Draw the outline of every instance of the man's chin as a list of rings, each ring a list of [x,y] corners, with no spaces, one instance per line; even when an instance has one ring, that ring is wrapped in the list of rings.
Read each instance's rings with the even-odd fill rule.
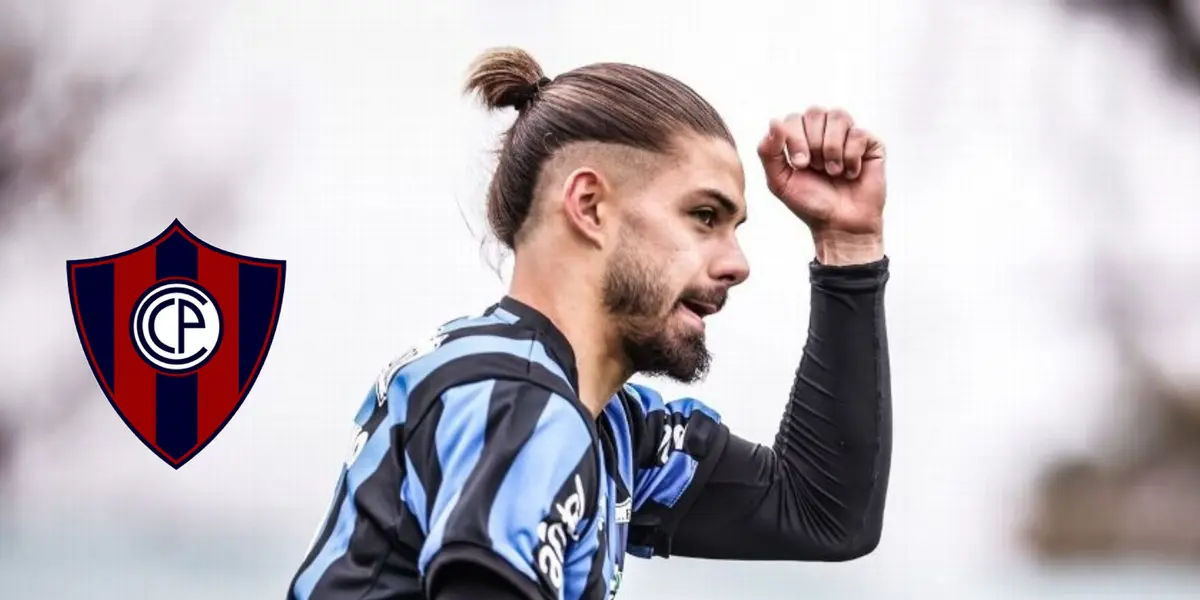
[[[703,333],[691,333],[685,336],[679,336],[672,339],[661,339],[630,344],[629,351],[636,372],[649,376],[663,376],[684,384],[690,384],[702,380],[707,373],[711,359],[705,346]]]
[[[697,383],[701,381],[707,376],[708,370],[708,366],[707,361],[696,361],[696,362],[676,364],[665,370],[660,374],[678,383],[688,385]]]

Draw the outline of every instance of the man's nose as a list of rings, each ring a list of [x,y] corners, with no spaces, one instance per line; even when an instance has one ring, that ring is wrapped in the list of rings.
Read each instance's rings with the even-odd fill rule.
[[[750,268],[747,260],[739,245],[734,241],[729,245],[728,250],[723,253],[714,265],[712,276],[730,287],[740,284],[748,278],[750,273]]]

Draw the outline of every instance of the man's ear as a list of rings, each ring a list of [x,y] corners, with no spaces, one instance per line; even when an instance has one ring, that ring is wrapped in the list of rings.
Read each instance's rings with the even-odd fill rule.
[[[568,174],[561,189],[563,210],[568,224],[573,232],[597,245],[603,245],[607,220],[613,219],[612,189],[607,180],[597,171],[588,167],[581,167]]]

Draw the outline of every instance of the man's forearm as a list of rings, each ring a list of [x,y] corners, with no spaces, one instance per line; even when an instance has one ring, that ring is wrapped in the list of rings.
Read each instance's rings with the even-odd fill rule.
[[[774,447],[798,499],[813,513],[814,534],[827,541],[831,547],[855,554],[867,553],[879,543],[891,458],[891,390],[889,355],[883,297],[888,277],[888,260],[882,257],[874,262],[849,266],[812,265],[811,315],[807,343]]]

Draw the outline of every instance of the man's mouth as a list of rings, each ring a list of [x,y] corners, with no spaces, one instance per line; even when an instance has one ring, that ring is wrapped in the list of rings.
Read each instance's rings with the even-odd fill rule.
[[[720,306],[714,304],[693,299],[685,299],[680,302],[681,306],[701,319],[720,311]]]
[[[690,316],[695,318],[697,323],[703,328],[704,324],[704,318],[721,310],[721,306],[725,304],[725,299],[723,295],[710,299],[706,296],[701,296],[689,295],[679,301],[679,306],[685,313],[691,313]]]

